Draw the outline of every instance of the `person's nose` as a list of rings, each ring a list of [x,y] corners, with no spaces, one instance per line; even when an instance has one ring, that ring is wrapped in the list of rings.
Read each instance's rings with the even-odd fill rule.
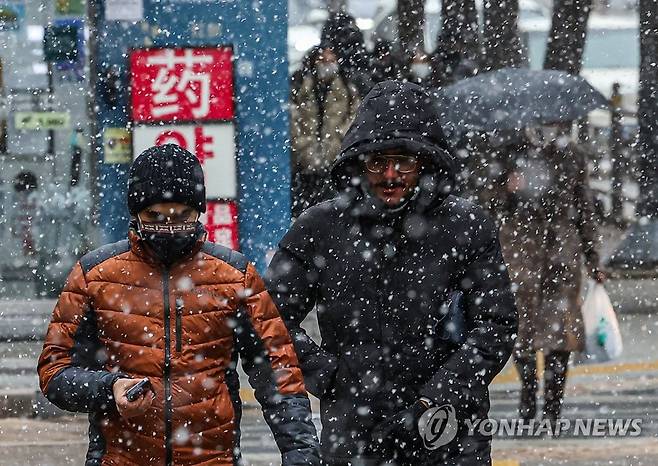
[[[388,160],[386,164],[386,168],[384,172],[384,174],[385,178],[390,179],[394,179],[399,177],[399,174],[396,168],[396,162],[392,160]]]

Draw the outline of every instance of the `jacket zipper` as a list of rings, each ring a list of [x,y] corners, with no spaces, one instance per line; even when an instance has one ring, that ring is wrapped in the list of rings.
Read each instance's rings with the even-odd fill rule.
[[[163,373],[164,395],[164,410],[165,432],[165,466],[171,466],[173,463],[172,438],[172,410],[171,387],[171,353],[170,344],[171,340],[170,321],[169,284],[169,271],[165,268],[162,281],[163,285],[164,317],[164,366]]]
[[[176,350],[179,354],[182,350],[182,315],[183,303],[182,298],[177,298],[175,302],[176,302],[176,320],[175,324],[176,332]]]

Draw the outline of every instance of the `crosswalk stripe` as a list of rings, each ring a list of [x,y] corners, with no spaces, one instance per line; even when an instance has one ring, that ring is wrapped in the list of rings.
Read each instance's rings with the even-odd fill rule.
[[[494,459],[492,462],[492,466],[520,466],[520,463],[516,460],[507,459],[497,460]]]
[[[615,363],[580,365],[570,368],[569,372],[570,376],[610,374],[618,374],[630,372],[634,372],[653,371],[658,370],[658,360],[642,362],[625,362]],[[511,383],[520,381],[515,367],[512,365],[505,370],[497,375],[494,379],[492,383],[497,384]],[[538,371],[539,377],[544,370],[539,363]],[[543,359],[538,358],[538,363]]]

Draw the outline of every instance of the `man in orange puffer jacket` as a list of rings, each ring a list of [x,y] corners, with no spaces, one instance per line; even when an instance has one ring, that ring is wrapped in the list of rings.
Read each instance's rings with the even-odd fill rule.
[[[132,219],[127,240],[104,246],[82,257],[72,271],[55,307],[38,366],[41,389],[48,399],[64,410],[89,413],[90,437],[86,465],[231,465],[240,463],[240,429],[241,407],[236,359],[240,355],[281,453],[283,465],[319,465],[316,431],[311,420],[310,407],[296,354],[285,326],[258,273],[242,254],[206,241],[205,231],[198,219],[206,204],[203,170],[196,157],[175,144],[149,148],[136,159],[129,173],[128,204]],[[126,391],[146,377],[151,386],[133,402],[127,400]]]

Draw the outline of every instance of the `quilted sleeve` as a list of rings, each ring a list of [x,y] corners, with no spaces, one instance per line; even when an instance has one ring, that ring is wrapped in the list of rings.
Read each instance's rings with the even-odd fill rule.
[[[286,327],[264,285],[263,281],[250,263],[246,271],[243,304],[238,315],[238,325],[236,329],[236,337],[244,367],[255,390],[255,394],[263,409],[265,419],[272,431],[282,456],[283,466],[302,465],[319,465],[317,433],[311,418],[310,403],[304,385],[299,363]]]
[[[104,352],[100,349],[95,318],[90,304],[84,275],[79,262],[71,272],[55,307],[47,332],[42,352],[38,361],[38,371],[40,387],[46,398],[62,409],[75,412],[86,412],[111,409],[114,405],[112,387],[115,380],[124,374],[112,373],[102,369]]]

